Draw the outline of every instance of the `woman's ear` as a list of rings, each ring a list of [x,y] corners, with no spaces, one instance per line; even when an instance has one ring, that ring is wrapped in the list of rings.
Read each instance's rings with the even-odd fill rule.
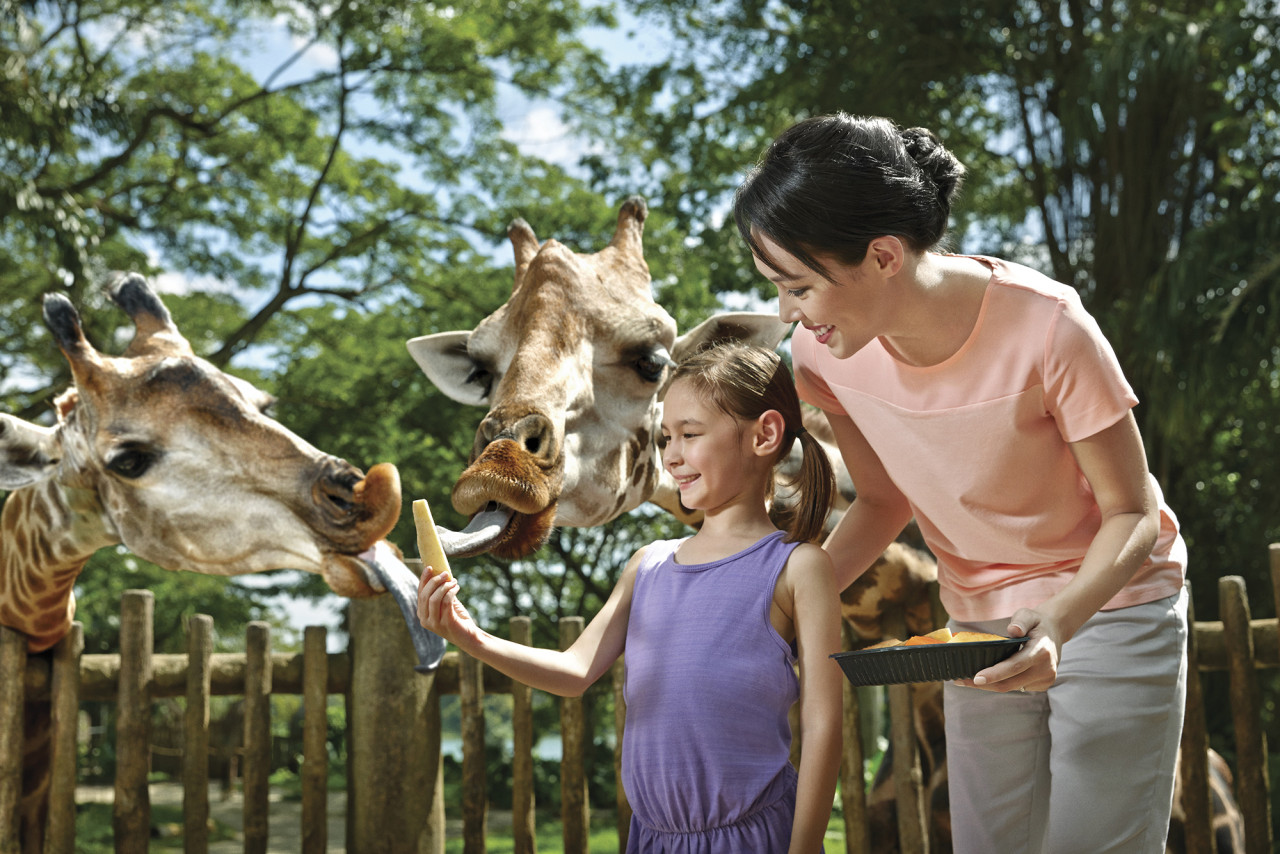
[[[867,269],[873,271],[884,278],[889,278],[897,274],[905,264],[906,248],[898,237],[890,235],[885,235],[873,239],[868,245],[865,261],[868,265]]]
[[[755,420],[755,433],[753,439],[753,451],[759,456],[768,456],[777,454],[785,438],[785,420],[779,410],[769,409]]]

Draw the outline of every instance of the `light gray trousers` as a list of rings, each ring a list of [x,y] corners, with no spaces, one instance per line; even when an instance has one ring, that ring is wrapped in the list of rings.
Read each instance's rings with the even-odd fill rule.
[[[1056,682],[1046,693],[999,693],[944,684],[949,796],[955,854],[1163,854],[1168,830],[1177,756],[1185,706],[1186,684],[1187,592],[1151,603],[1095,614],[1064,647]],[[1006,634],[1008,620],[952,624],[952,628]]]

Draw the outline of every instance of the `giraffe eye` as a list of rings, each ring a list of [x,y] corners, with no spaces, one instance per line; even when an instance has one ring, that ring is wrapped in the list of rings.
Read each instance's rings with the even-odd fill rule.
[[[482,398],[488,398],[490,394],[493,380],[493,375],[486,369],[482,367],[477,363],[473,363],[473,367],[465,381],[467,384],[471,384],[479,386],[483,389]]]
[[[147,472],[156,460],[158,455],[140,448],[126,448],[106,462],[106,468],[121,477],[128,479],[137,479]]]
[[[637,372],[644,381],[653,383],[661,379],[666,368],[675,366],[669,354],[665,348],[659,347],[638,358],[634,364]]]

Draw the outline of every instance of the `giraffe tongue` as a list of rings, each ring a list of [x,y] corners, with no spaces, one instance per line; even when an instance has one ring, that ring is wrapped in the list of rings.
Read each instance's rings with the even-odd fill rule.
[[[514,514],[513,509],[491,502],[487,507],[474,515],[462,531],[456,532],[437,526],[437,533],[444,551],[450,557],[469,557],[488,552],[495,543],[501,540]]]
[[[445,651],[446,643],[444,639],[422,627],[417,618],[417,593],[418,579],[396,555],[386,542],[380,540],[371,548],[358,556],[370,569],[369,578],[371,585],[377,588],[380,581],[383,588],[392,595],[400,607],[418,657],[417,672],[430,673],[438,667]]]

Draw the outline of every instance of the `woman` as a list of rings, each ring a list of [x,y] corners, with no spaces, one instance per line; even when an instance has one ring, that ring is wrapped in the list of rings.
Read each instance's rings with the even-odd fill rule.
[[[841,589],[854,581],[914,516],[939,565],[940,591],[954,628],[1028,637],[1020,653],[944,691],[953,836],[957,852],[1162,852],[1167,831],[1186,683],[1185,549],[1174,518],[1149,472],[1131,408],[1137,403],[1111,348],[1073,290],[1015,263],[938,252],[965,168],[925,129],[902,130],[888,120],[836,114],[802,121],[779,136],[736,194],[734,215],[761,273],[778,287],[781,320],[799,323],[791,347],[800,397],[826,411],[858,497],[827,541]]]

